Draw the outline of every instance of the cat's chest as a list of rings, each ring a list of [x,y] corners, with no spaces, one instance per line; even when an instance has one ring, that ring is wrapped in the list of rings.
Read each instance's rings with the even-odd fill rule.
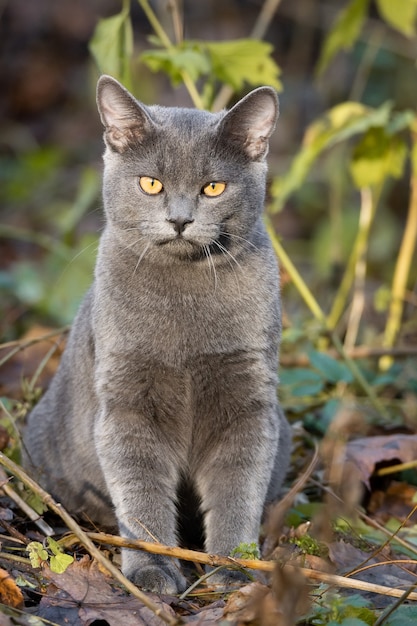
[[[199,355],[258,349],[262,349],[266,331],[274,325],[273,301],[263,292],[261,284],[254,290],[250,284],[238,283],[236,277],[219,275],[215,283],[211,277],[201,276],[198,288],[183,281],[167,280],[160,277],[143,277],[137,284],[134,290],[120,284],[108,291],[106,300],[102,299],[100,327],[104,328],[103,337],[108,346],[131,348],[170,364],[178,364]]]

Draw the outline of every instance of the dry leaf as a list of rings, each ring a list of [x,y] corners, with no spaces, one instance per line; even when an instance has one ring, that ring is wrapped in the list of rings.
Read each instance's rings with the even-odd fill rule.
[[[126,594],[120,589],[112,585],[112,579],[101,572],[96,563],[85,556],[81,560],[70,565],[64,573],[59,574],[52,572],[47,565],[43,567],[43,575],[54,584],[48,588],[47,594],[41,601],[38,616],[56,623],[63,623],[63,616],[74,626],[87,626],[92,623],[102,621],[114,626],[161,626],[162,620],[135,598]],[[152,595],[152,600],[166,612],[174,615],[173,610],[158,597]]]
[[[4,569],[0,569],[0,599],[3,604],[16,608],[22,607],[24,601],[23,595],[20,589],[16,584],[12,576]]]
[[[417,435],[398,435],[366,437],[354,440],[346,444],[346,461],[351,463],[358,473],[363,483],[370,489],[370,477],[374,472],[377,464],[391,462],[393,464],[413,461],[417,459]]]

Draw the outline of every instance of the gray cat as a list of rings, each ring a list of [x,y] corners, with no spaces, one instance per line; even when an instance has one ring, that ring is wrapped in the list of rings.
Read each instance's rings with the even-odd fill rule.
[[[25,461],[45,487],[75,514],[83,514],[103,525],[118,525],[120,535],[176,545],[179,500],[190,490],[197,496],[204,523],[206,551],[226,555],[241,542],[257,542],[264,506],[277,498],[289,462],[290,433],[276,396],[280,321],[279,281],[275,257],[262,222],[268,143],[279,113],[276,92],[265,86],[250,93],[229,111],[216,114],[190,109],[140,105],[116,80],[104,75],[98,82],[97,102],[105,133],[104,203],[107,221],[100,244],[94,282],[78,312],[59,368],[47,392],[30,415],[24,441]],[[159,593],[175,593],[185,588],[186,581],[176,560],[125,549],[122,553],[122,571],[142,588]],[[219,572],[213,579],[217,583],[229,582],[234,573]]]

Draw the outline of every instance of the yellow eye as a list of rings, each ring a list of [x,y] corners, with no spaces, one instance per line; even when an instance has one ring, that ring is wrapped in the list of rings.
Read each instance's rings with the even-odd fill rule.
[[[226,187],[226,183],[222,182],[211,182],[209,183],[203,187],[202,192],[205,195],[209,197],[216,197],[221,195],[224,191]]]
[[[151,177],[145,176],[139,177],[139,184],[141,188],[146,194],[151,195],[156,195],[162,192],[163,188],[162,183],[158,179]]]

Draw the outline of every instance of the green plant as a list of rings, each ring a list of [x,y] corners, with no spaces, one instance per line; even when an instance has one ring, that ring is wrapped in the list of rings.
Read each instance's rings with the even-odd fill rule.
[[[48,563],[52,571],[56,573],[63,573],[74,560],[72,556],[64,553],[59,543],[50,537],[47,537],[46,542],[46,548],[42,543],[34,541],[29,543],[26,549],[28,552],[32,567],[39,568],[44,563]]]

